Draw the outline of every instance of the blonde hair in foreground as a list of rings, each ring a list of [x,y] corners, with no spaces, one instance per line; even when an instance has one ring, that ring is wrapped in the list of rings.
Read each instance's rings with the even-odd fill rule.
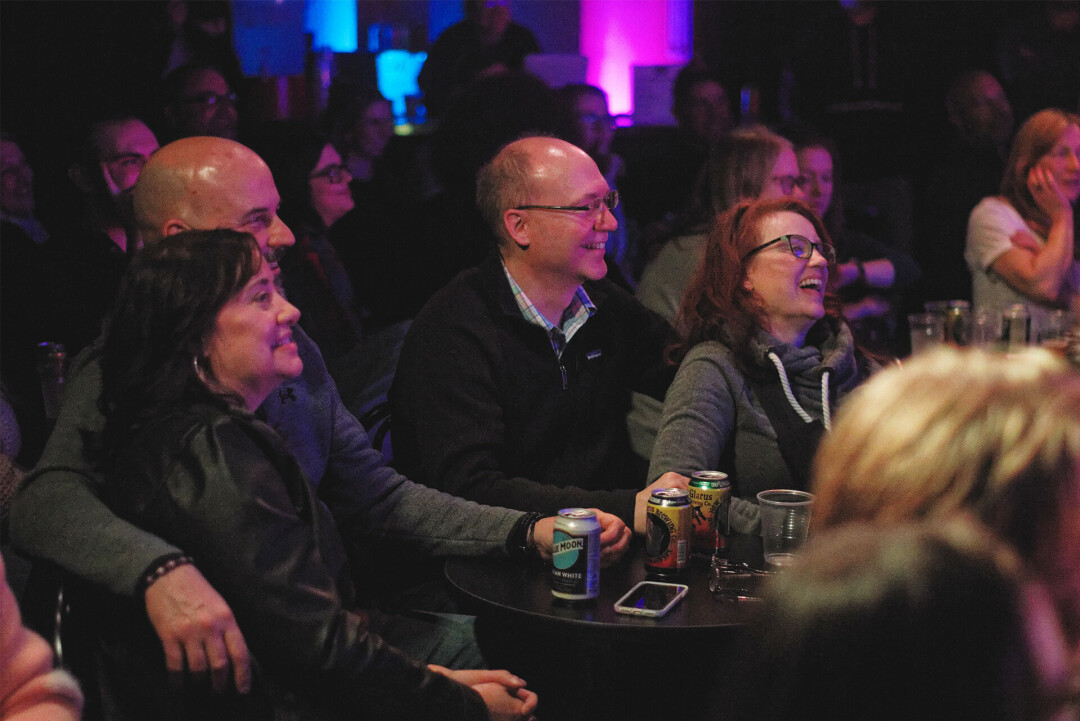
[[[1014,356],[943,348],[912,359],[904,367],[884,370],[851,395],[839,413],[831,434],[823,441],[814,463],[815,529],[822,529],[853,521],[898,522],[970,509],[1026,553],[1066,493],[1077,493],[1074,487],[1080,480],[1080,373],[1046,351],[1033,350]]]

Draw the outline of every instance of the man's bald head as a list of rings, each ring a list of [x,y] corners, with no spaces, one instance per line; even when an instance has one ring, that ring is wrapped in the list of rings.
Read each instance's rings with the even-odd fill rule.
[[[481,213],[495,233],[500,243],[511,241],[502,217],[505,211],[519,205],[535,202],[534,196],[540,187],[562,176],[570,160],[593,162],[583,150],[567,142],[553,137],[536,136],[519,139],[504,146],[489,163],[482,167],[478,174],[477,191],[477,203]]]
[[[294,242],[292,235],[276,215],[280,198],[268,167],[257,154],[235,141],[213,137],[190,137],[175,141],[159,149],[147,162],[134,189],[134,202],[136,218],[143,240],[147,243],[187,229],[206,230],[225,228],[251,232],[265,250],[290,245]]]

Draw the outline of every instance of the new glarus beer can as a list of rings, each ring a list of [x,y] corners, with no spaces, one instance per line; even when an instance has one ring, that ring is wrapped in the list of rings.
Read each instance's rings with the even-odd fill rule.
[[[599,575],[601,548],[600,540],[601,525],[592,509],[568,508],[559,511],[554,525],[553,542],[552,594],[556,598],[571,601],[579,601],[596,598],[599,593]]]
[[[718,471],[697,471],[692,474],[692,479],[689,484],[689,497],[693,511],[692,536],[691,544],[693,552],[713,554],[724,544],[721,535],[726,536],[727,515],[730,500],[731,486],[726,473]]]
[[[692,509],[687,491],[675,488],[656,489],[652,494],[647,507],[645,557],[645,565],[648,570],[663,574],[672,574],[680,572],[689,567],[690,557],[690,541],[692,526]]]

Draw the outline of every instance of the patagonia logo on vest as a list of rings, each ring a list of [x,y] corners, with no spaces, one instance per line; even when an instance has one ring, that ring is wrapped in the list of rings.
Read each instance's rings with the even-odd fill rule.
[[[586,360],[594,360],[600,358],[602,355],[602,350],[596,349],[586,353]]]

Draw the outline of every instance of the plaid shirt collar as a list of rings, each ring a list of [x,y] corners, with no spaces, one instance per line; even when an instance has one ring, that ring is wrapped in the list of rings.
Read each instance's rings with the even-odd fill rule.
[[[557,357],[561,358],[563,349],[575,333],[580,330],[589,318],[596,312],[596,308],[583,287],[579,285],[569,305],[564,311],[557,326],[544,317],[517,283],[507,268],[503,260],[502,267],[511,288],[514,299],[525,321],[544,329],[548,334]]]

